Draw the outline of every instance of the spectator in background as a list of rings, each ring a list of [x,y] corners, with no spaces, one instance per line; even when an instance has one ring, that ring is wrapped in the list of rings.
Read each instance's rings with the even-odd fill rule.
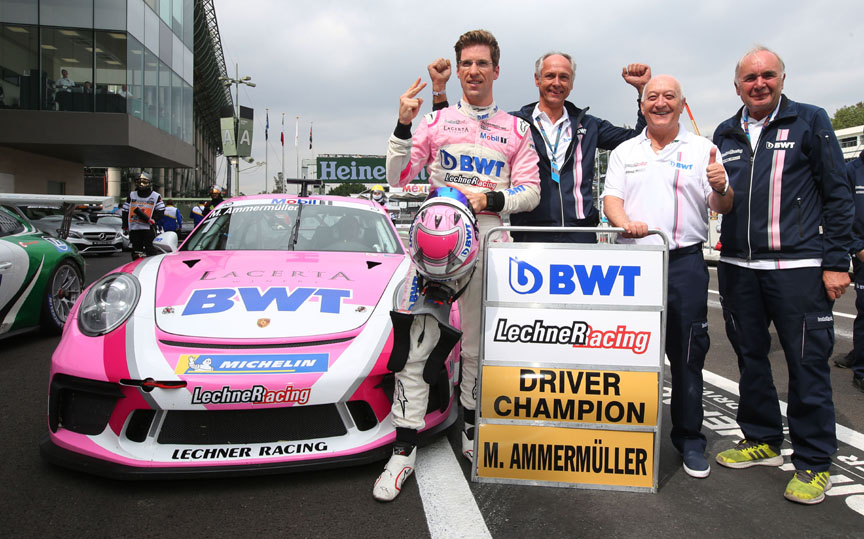
[[[189,216],[192,220],[195,227],[203,220],[204,216],[207,211],[206,206],[206,201],[201,201],[191,208]]]
[[[54,88],[59,92],[71,92],[71,88],[75,86],[75,82],[69,79],[67,70],[63,69],[61,71],[61,78],[57,79],[54,84]]]
[[[159,226],[166,232],[171,231],[179,233],[182,223],[182,216],[179,210],[174,205],[173,200],[165,200],[165,210],[163,215],[159,222]]]

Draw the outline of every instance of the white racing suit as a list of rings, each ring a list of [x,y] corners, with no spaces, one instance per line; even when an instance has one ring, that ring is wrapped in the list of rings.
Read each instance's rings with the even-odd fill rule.
[[[413,136],[405,126],[399,126],[389,140],[386,162],[386,179],[392,187],[404,187],[427,165],[431,188],[455,184],[474,192],[501,191],[504,195],[504,208],[498,213],[484,211],[477,215],[480,243],[480,251],[474,272],[449,285],[457,292],[468,282],[467,288],[458,300],[462,332],[462,374],[460,402],[466,410],[474,410],[476,406],[476,385],[481,334],[481,298],[484,270],[483,247],[487,230],[502,224],[501,215],[532,210],[539,202],[538,160],[528,123],[498,109],[495,105],[479,108],[460,101],[456,105],[425,115]],[[392,411],[394,427],[419,430],[424,429],[429,387],[423,378],[424,364],[439,338],[438,322],[430,315],[416,315],[411,326],[408,359],[404,368],[396,374],[396,386]],[[411,306],[411,286],[407,286],[399,308],[407,311]],[[507,233],[499,233],[490,241],[510,241]],[[411,271],[408,284],[416,277],[416,270]]]

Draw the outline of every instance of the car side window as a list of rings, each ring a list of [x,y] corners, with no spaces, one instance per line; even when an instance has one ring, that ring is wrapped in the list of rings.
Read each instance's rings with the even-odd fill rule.
[[[25,227],[15,218],[4,211],[0,209],[0,237],[6,236],[19,233],[25,231]]]

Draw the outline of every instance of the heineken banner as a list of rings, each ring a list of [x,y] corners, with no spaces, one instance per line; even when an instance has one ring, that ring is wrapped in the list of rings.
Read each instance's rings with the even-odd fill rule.
[[[342,183],[386,183],[385,170],[385,156],[362,156],[364,157],[320,155],[316,158],[317,177],[325,182]],[[428,178],[425,167],[412,182],[427,182]]]

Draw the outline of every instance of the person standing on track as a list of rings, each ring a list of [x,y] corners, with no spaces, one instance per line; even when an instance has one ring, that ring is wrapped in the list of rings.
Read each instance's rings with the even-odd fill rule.
[[[493,98],[493,83],[498,78],[500,50],[495,36],[484,30],[474,30],[461,35],[455,46],[457,71],[463,95],[456,105],[425,115],[412,136],[411,125],[424,101],[416,96],[427,86],[418,79],[400,99],[398,124],[389,141],[386,160],[386,178],[391,187],[405,187],[427,164],[432,188],[447,186],[457,188],[466,196],[476,215],[481,243],[488,229],[502,224],[501,215],[532,210],[540,199],[537,158],[528,123],[499,109]],[[417,315],[411,325],[411,343],[406,365],[396,376],[397,396],[394,400],[391,416],[396,429],[396,440],[392,456],[373,487],[373,496],[380,501],[391,501],[400,493],[403,482],[413,473],[419,429],[423,429],[429,389],[422,377],[424,364],[438,339],[437,324],[426,324],[427,315]],[[463,295],[458,299],[462,324],[462,355],[461,402],[464,413],[462,440],[463,455],[472,460],[479,353],[483,259],[478,259],[474,273],[457,281],[457,288],[467,285]],[[507,241],[507,234],[499,234],[491,241]],[[408,308],[410,299],[405,297],[401,308]]]
[[[669,237],[668,289],[665,349],[671,366],[672,386],[671,408],[673,445],[682,454],[684,471],[692,477],[705,478],[711,473],[705,455],[707,438],[701,431],[703,419],[702,399],[703,387],[702,370],[709,345],[707,306],[709,276],[701,245],[708,239],[708,208],[724,214],[731,210],[734,196],[723,167],[717,160],[717,148],[707,140],[688,132],[679,120],[686,102],[679,82],[671,76],[661,75],[653,78],[645,85],[640,109],[648,125],[643,133],[620,144],[610,155],[604,194],[604,211],[611,225],[626,230],[617,243],[663,244],[660,235],[648,235],[648,228],[658,228]]]
[[[718,280],[726,332],[738,358],[740,399],[736,419],[746,439],[715,457],[718,463],[729,468],[744,468],[756,465],[778,466],[782,464],[783,422],[768,355],[771,344],[769,324],[773,322],[784,352],[789,374],[787,418],[793,451],[791,460],[796,470],[783,495],[790,501],[807,504],[820,503],[831,484],[829,470],[832,455],[837,449],[834,408],[828,360],[834,344],[833,303],[849,286],[850,249],[852,245],[853,199],[843,166],[843,156],[826,112],[817,106],[794,102],[782,94],[786,68],[777,53],[759,45],[746,53],[736,65],[734,85],[744,105],[736,114],[718,126],[713,136],[736,195],[732,212],[723,217],[721,232],[721,257],[718,266]]]

